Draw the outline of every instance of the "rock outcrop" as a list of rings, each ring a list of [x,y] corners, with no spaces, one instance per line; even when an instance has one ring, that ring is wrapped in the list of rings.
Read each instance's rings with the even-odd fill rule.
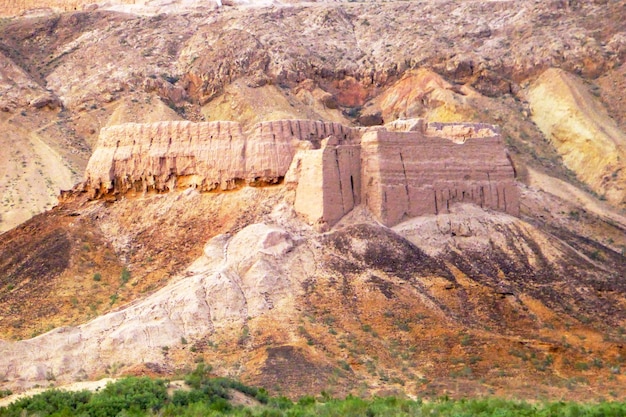
[[[236,122],[193,123],[189,122],[164,122],[152,124],[125,124],[102,129],[98,146],[87,166],[85,182],[82,187],[94,198],[111,193],[166,191],[190,187],[204,191],[233,189],[245,184],[254,186],[280,183],[284,180],[295,189],[295,209],[311,223],[333,225],[362,201],[382,223],[389,226],[411,217],[448,211],[454,202],[467,202],[517,215],[519,211],[518,192],[515,183],[515,171],[503,145],[498,129],[492,125],[460,123],[453,124],[427,123],[419,119],[396,121],[384,127],[353,129],[340,124],[301,120],[287,120],[259,123],[246,133]]]

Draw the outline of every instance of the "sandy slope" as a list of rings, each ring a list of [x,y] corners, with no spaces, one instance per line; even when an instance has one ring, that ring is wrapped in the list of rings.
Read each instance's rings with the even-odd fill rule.
[[[2,212],[0,226],[0,232],[5,231],[23,222],[39,212],[50,208],[57,203],[57,197],[61,189],[70,189],[78,179],[76,174],[65,160],[36,133],[18,125],[19,121],[5,119],[0,121],[0,127],[5,133],[0,136],[0,148],[4,157],[4,163],[0,165],[0,191]]]
[[[378,225],[359,209],[328,233],[318,233],[297,218],[287,202],[267,199],[262,190],[246,188],[219,197],[187,192],[143,197],[108,205],[75,206],[65,215],[73,221],[66,229],[81,248],[76,262],[90,255],[77,236],[97,224],[124,262],[133,262],[132,280],[115,291],[133,301],[83,324],[58,328],[28,340],[0,342],[0,368],[7,388],[20,389],[48,383],[51,375],[59,383],[122,373],[168,375],[188,367],[200,357],[212,364],[218,373],[233,376],[296,396],[326,388],[338,393],[354,392],[365,380],[368,392],[383,392],[400,387],[412,394],[428,391],[421,378],[434,380],[457,393],[488,393],[474,375],[504,394],[582,397],[585,392],[555,384],[553,378],[574,378],[579,372],[569,360],[614,362],[621,349],[615,329],[626,323],[621,307],[626,291],[618,276],[624,273],[623,257],[593,242],[552,227],[543,230],[526,221],[471,206],[456,206],[452,214],[411,219],[391,230]],[[181,239],[198,240],[190,234],[195,226],[182,226],[185,206],[207,214],[231,200],[268,205],[267,210],[251,210],[208,241],[195,261],[187,255],[186,267],[168,276],[162,288],[142,295],[127,292],[145,285],[146,272],[190,253],[179,247],[156,255],[154,245],[179,246]],[[625,381],[621,374],[603,386],[609,368],[585,376],[597,390],[619,389]],[[537,375],[538,362],[519,362],[520,349],[538,360],[555,362]],[[459,371],[471,365],[472,375],[460,387],[450,370]],[[496,366],[518,377],[510,379],[492,371]],[[160,225],[156,234],[150,238],[150,221]],[[336,361],[346,361],[351,371],[341,370]],[[518,385],[520,381],[533,381],[531,389]],[[379,372],[394,378],[379,380]],[[73,263],[64,267],[71,277]],[[371,376],[374,360],[379,370]],[[222,207],[225,216],[234,208]],[[146,264],[147,253],[156,256]],[[105,291],[116,284],[110,279]]]
[[[626,135],[609,116],[597,98],[593,97],[580,79],[561,70],[551,69],[543,73],[531,86],[528,92],[528,98],[532,112],[532,118],[561,155],[566,166],[577,174],[578,178],[587,184],[596,192],[618,207],[626,208]]]

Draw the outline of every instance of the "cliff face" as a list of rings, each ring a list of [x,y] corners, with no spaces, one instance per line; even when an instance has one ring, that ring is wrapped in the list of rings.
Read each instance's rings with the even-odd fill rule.
[[[311,223],[333,225],[362,201],[383,224],[392,225],[410,217],[448,212],[454,202],[467,202],[517,215],[519,211],[519,195],[514,181],[515,173],[496,127],[483,124],[426,124],[421,120],[403,120],[384,127],[364,129],[351,129],[340,124],[298,120],[257,123],[249,132],[244,132],[237,122],[192,123],[188,122],[165,122],[153,124],[126,124],[103,129],[98,146],[88,165],[84,188],[92,198],[111,193],[165,191],[191,187],[203,191],[234,189],[242,184],[253,185],[276,184],[286,177],[295,189],[295,209]]]

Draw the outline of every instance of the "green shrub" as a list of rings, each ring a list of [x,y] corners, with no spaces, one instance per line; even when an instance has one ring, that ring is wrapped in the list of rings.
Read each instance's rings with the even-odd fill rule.
[[[72,415],[81,406],[87,403],[90,399],[92,395],[89,391],[73,392],[68,392],[56,390],[49,390],[35,396],[21,399],[4,408],[0,409],[0,416],[5,417],[15,417],[35,415],[45,416],[56,415]]]
[[[37,416],[41,417],[52,416],[56,417],[67,416],[114,417],[123,412],[144,413],[150,411],[155,411],[162,407],[168,398],[164,381],[147,378],[126,378],[108,385],[101,391],[95,394],[87,391],[71,392],[52,390],[27,398],[22,399],[4,408],[0,408],[0,416],[5,417]]]
[[[281,397],[276,397],[269,399],[268,403],[271,407],[276,408],[283,410],[286,410],[291,408],[295,405],[294,404],[290,399],[284,396],[279,396]]]
[[[300,406],[305,406],[315,404],[316,402],[315,398],[313,396],[307,395],[308,396],[304,396],[299,399],[297,404]]]
[[[93,395],[92,400],[77,409],[78,414],[84,413],[93,417],[114,417],[124,410],[128,410],[132,412],[155,411],[161,408],[168,398],[166,386],[164,381],[151,379],[146,377],[142,378],[129,377],[109,384],[101,391]]]
[[[130,280],[131,276],[130,272],[125,266],[122,270],[120,277],[120,280],[122,284],[125,284]]]
[[[186,384],[195,389],[200,389],[203,383],[208,380],[209,374],[212,369],[211,365],[202,362],[197,365],[195,370],[191,373],[185,377]]]
[[[626,415],[626,402],[581,403],[561,402],[546,403],[538,402],[533,404],[496,398],[487,398],[452,400],[446,396],[427,402],[391,397],[377,397],[366,399],[350,396],[343,399],[334,399],[324,391],[319,399],[312,396],[303,396],[296,404],[284,397],[269,398],[265,390],[248,386],[227,378],[209,378],[211,367],[201,363],[187,378],[191,391],[177,390],[169,397],[164,381],[145,378],[126,378],[110,384],[97,393],[50,390],[32,397],[22,399],[0,410],[0,417],[68,417],[72,416],[89,417],[145,417],[158,415],[164,417],[234,416],[239,417],[358,417],[391,416],[403,417],[416,416],[461,417],[554,417],[567,416],[614,417]],[[233,406],[228,399],[228,390],[236,390],[256,398],[266,405],[250,407]]]

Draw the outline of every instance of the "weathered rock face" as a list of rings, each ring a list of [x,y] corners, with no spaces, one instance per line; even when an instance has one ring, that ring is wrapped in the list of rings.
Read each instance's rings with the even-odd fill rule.
[[[406,218],[448,211],[454,202],[467,202],[517,215],[519,211],[518,192],[514,180],[515,172],[503,146],[498,130],[493,125],[424,123],[421,119],[397,121],[386,126],[361,130],[349,128],[337,123],[291,120],[259,123],[246,133],[237,122],[194,123],[186,122],[165,122],[153,124],[126,124],[103,129],[98,146],[88,165],[84,187],[92,197],[132,190],[142,192],[151,190],[164,191],[192,187],[203,191],[233,189],[243,184],[258,185],[280,183],[285,177],[295,190],[295,209],[311,223],[333,225],[362,201],[384,225],[394,225]]]
[[[285,121],[258,123],[251,132],[245,135],[239,123],[227,122],[194,123],[188,122],[164,122],[152,124],[125,124],[102,129],[98,145],[86,169],[85,187],[94,198],[107,193],[154,190],[163,191],[192,187],[202,191],[234,189],[241,181],[252,185],[277,183],[284,177],[295,153],[295,147],[299,141],[307,141],[318,148],[322,138],[334,135],[347,139],[351,131],[340,124],[308,121],[289,120]]]
[[[7,112],[12,111],[19,107],[23,107],[30,106],[37,109],[41,109],[45,107],[51,108],[55,108],[59,106],[58,100],[54,95],[47,91],[30,78],[27,73],[1,51],[0,52],[0,111]]]

